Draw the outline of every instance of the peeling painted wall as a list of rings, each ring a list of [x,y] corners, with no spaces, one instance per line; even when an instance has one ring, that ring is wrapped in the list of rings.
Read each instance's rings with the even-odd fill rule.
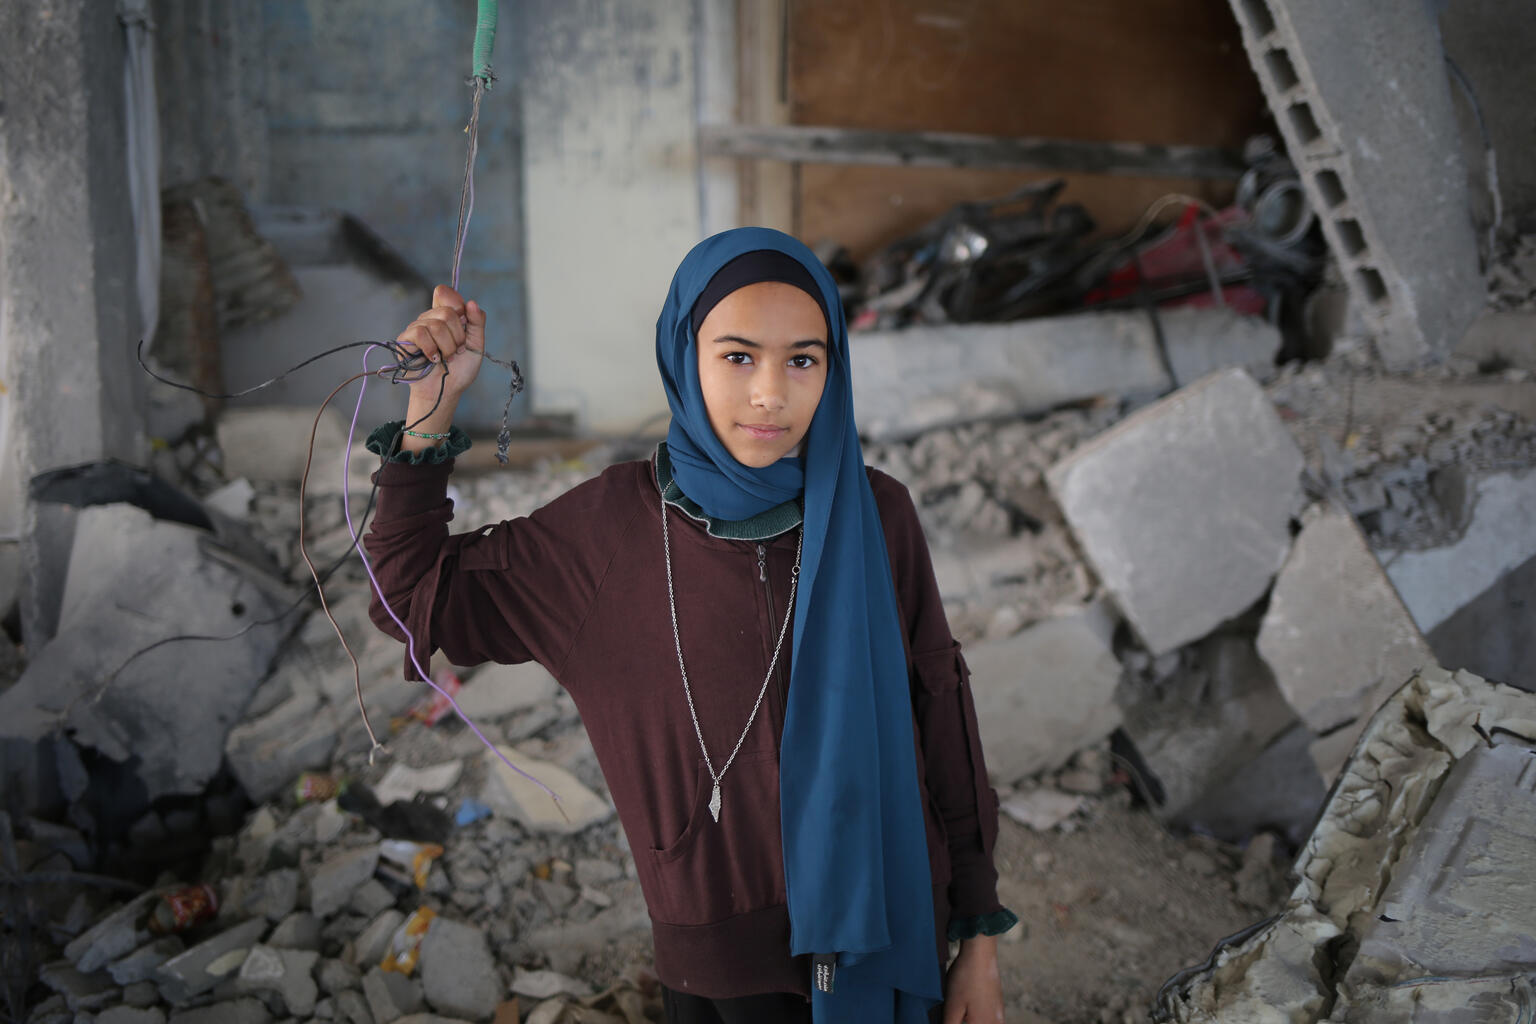
[[[20,545],[1,541],[0,572],[14,586],[17,562],[30,590],[22,604],[22,631],[29,644],[51,636],[62,585],[61,559],[67,561],[69,525],[56,506],[25,506],[25,480],[43,470],[109,456],[134,461],[146,455],[140,407],[143,389],[132,355],[139,327],[132,228],[127,186],[123,91],[124,39],[113,5],[74,0],[41,0],[32,4],[0,4],[0,302],[0,381],[4,386],[4,462],[0,464],[0,533],[27,535]]]
[[[641,5],[618,0],[528,0],[520,6],[517,28],[519,73],[522,81],[530,384],[536,411],[574,413],[581,428],[604,432],[628,431],[665,412],[666,404],[655,369],[653,328],[674,268],[700,235],[700,201],[696,136],[695,75],[697,63],[694,0],[658,0]]]
[[[470,112],[469,76],[475,25],[475,3],[423,3],[418,0],[262,0],[270,165],[263,202],[340,207],[360,217],[431,282],[448,281],[465,159],[464,127]],[[462,267],[461,290],[483,304],[490,315],[490,349],[506,357],[525,359],[519,88],[513,2],[502,0],[493,65],[502,76],[482,103],[474,212]],[[505,372],[493,367],[463,399],[460,424],[485,429],[498,424],[505,395]]]

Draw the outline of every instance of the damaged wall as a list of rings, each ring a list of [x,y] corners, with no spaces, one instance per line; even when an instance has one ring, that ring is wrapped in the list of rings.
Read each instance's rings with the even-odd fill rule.
[[[641,6],[614,0],[597,0],[575,5],[549,0],[529,0],[516,22],[516,59],[522,84],[528,299],[532,401],[537,412],[573,412],[581,428],[599,431],[627,431],[665,411],[665,397],[655,383],[652,331],[673,268],[698,238],[701,218],[695,116],[695,4],[690,0],[666,0]],[[590,301],[596,284],[603,288],[602,302]]]
[[[404,0],[336,0],[323,4],[244,0],[214,5],[189,5],[156,0],[157,74],[163,130],[163,185],[172,186],[215,174],[236,183],[249,203],[340,209],[356,216],[431,282],[448,280],[464,166],[464,126],[469,115],[468,71],[475,24],[474,4],[422,4]],[[482,302],[493,317],[492,342],[505,357],[526,359],[519,104],[512,3],[503,1],[494,64],[504,74],[482,104],[474,218],[463,261],[461,290]],[[490,430],[499,423],[504,396],[487,387],[465,395],[459,421]],[[315,351],[349,328],[345,309],[337,322],[311,323],[301,347]]]
[[[40,470],[108,456],[133,460],[144,456],[140,402],[143,388],[132,356],[139,329],[133,230],[128,197],[123,99],[124,39],[113,6],[75,0],[53,0],[45,3],[0,5],[0,38],[7,41],[0,77],[4,92],[0,114],[0,390],[4,463],[0,463],[0,533],[26,535],[24,542],[0,541],[0,549],[15,552],[28,593],[22,604],[22,631],[29,642],[51,635],[58,609],[71,527],[67,512],[25,507],[25,481]]]

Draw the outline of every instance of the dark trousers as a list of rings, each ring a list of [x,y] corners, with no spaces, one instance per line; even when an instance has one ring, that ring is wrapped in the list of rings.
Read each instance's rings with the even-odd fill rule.
[[[676,992],[664,986],[662,990],[665,1019],[669,1024],[812,1024],[811,1004],[800,996],[792,993],[773,993],[734,998],[712,999]]]
[[[724,999],[712,999],[676,992],[662,985],[663,1005],[667,1024],[812,1024],[811,1004],[798,995],[790,993],[776,993]],[[942,1004],[931,1010],[930,1019],[937,1024],[942,1020]]]

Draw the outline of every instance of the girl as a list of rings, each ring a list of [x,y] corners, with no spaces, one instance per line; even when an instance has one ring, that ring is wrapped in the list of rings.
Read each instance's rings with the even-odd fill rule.
[[[1017,920],[995,898],[996,794],[988,787],[965,666],[945,620],[920,525],[905,487],[864,465],[852,415],[847,332],[835,282],[806,246],[780,232],[744,227],[706,239],[679,266],[657,325],[657,358],[673,421],[651,460],[616,465],[529,516],[450,537],[446,480],[468,437],[450,424],[458,398],[474,379],[484,343],[485,311],[441,286],[430,309],[398,336],[439,366],[411,389],[403,443],[388,451],[402,424],[384,424],[368,441],[387,460],[378,473],[378,512],[366,544],[386,599],[408,628],[403,634],[374,596],[372,621],[425,656],[441,649],[453,663],[540,661],[570,693],[584,720],[631,847],[650,916],[668,1020],[694,1022],[1001,1022],[995,936]],[[940,983],[951,939],[961,950]]]

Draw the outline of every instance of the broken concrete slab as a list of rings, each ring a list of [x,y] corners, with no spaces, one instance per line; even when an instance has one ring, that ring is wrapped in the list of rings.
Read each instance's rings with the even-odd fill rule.
[[[1101,739],[1119,726],[1120,714],[1112,699],[1121,669],[1110,647],[1114,620],[1102,605],[1091,605],[1031,625],[1011,638],[974,644],[965,651],[989,773],[999,783],[1010,783],[1030,774],[1065,763],[1077,750]]]
[[[274,948],[268,945],[259,944],[252,946],[237,975],[237,987],[240,991],[253,993],[270,992],[277,994],[290,1015],[301,1018],[308,1017],[313,1011],[318,998],[318,987],[313,977],[313,970],[319,958],[318,952]]]
[[[363,977],[363,990],[376,1024],[390,1024],[403,1016],[419,1011],[423,1007],[424,997],[421,983],[400,973],[374,967]]]
[[[1294,846],[1299,846],[1310,832],[1327,795],[1327,786],[1315,763],[1313,734],[1298,722],[1271,742],[1256,756],[1168,819],[1175,827],[1238,844],[1268,829],[1281,834]]]
[[[77,1013],[83,1013],[102,1008],[117,1001],[122,990],[105,971],[87,973],[79,970],[67,960],[59,960],[42,966],[39,970],[38,979],[49,988],[64,997],[69,1008]]]
[[[490,663],[476,670],[465,679],[465,685],[456,698],[463,712],[473,720],[494,720],[524,709],[542,705],[553,697],[560,687],[542,664],[531,662],[509,665]]]
[[[421,945],[420,960],[421,982],[427,1001],[440,1013],[475,1020],[491,1017],[503,995],[498,973],[484,934],[478,929],[460,922],[439,917],[433,920]]]
[[[250,881],[244,892],[242,902],[245,913],[252,916],[262,916],[275,923],[288,916],[297,906],[299,890],[299,872],[295,869],[277,869]]]
[[[1242,613],[1263,595],[1290,545],[1289,521],[1300,505],[1303,456],[1262,389],[1241,369],[1216,373],[1138,412],[1072,452],[1049,470],[1046,478],[1089,561],[1140,639],[1156,655],[1208,634],[1215,626]]]
[[[1247,634],[1220,631],[1185,651],[1175,660],[1176,668],[1156,684],[1128,684],[1115,694],[1124,718],[1123,729],[1150,778],[1140,780],[1150,792],[1154,813],[1163,820],[1175,819],[1211,792],[1252,771],[1251,762],[1276,738],[1296,723],[1296,717]]]
[[[486,769],[486,781],[480,798],[497,812],[509,815],[531,830],[564,833],[577,832],[611,817],[614,812],[611,805],[565,769],[550,762],[539,760],[510,747],[498,746],[497,750],[515,765],[549,787],[559,799],[559,806],[535,783],[510,769],[492,751],[486,751],[482,758]]]
[[[161,898],[155,891],[146,891],[115,911],[105,916],[65,946],[64,954],[82,972],[91,973],[138,948],[151,938],[144,925],[152,907]]]
[[[1342,983],[1344,1020],[1358,1019],[1357,1006],[1412,1006],[1398,997],[1385,1002],[1351,997],[1377,987],[1397,988],[1401,979],[1437,977],[1477,978],[1493,968],[1536,967],[1536,951],[1530,944],[1536,933],[1536,876],[1530,869],[1530,852],[1536,842],[1536,792],[1528,781],[1536,771],[1536,749],[1506,735],[1495,735],[1492,744],[1481,743],[1467,750],[1446,775],[1444,785],[1399,857],[1377,910],[1363,925],[1359,950]]]
[[[1518,1003],[1498,998],[1527,992],[1536,954],[1530,942],[1536,905],[1528,863],[1533,839],[1530,777],[1536,772],[1536,696],[1431,666],[1416,675],[1374,714],[1294,865],[1298,883],[1279,917],[1238,937],[1205,967],[1181,974],[1159,995],[1159,1017],[1178,1022],[1255,1019],[1319,1020],[1326,1005],[1330,1020],[1357,1022],[1400,1020],[1518,1020]]]
[[[235,976],[249,951],[260,939],[267,927],[265,919],[254,919],[233,927],[190,948],[160,965],[154,974],[163,998],[174,1005],[184,1003],[212,988],[226,978]]]
[[[163,795],[200,793],[220,767],[224,736],[270,663],[284,633],[281,626],[259,627],[240,634],[252,621],[271,617],[289,601],[285,586],[229,553],[207,531],[155,518],[130,504],[113,504],[80,508],[57,636],[36,653],[19,682],[0,695],[0,737],[33,744],[62,729],[76,745],[91,748],[120,765],[131,762],[133,776],[142,783],[145,802]],[[218,642],[192,641],[164,644],[129,661],[134,654],[160,641],[186,633],[234,638]]]
[[[317,917],[328,918],[346,905],[355,890],[372,876],[378,865],[380,854],[379,845],[371,844],[363,847],[333,853],[309,873],[310,909]]]
[[[273,799],[305,770],[318,770],[327,767],[338,742],[338,724],[333,710],[312,691],[297,693],[266,714],[238,725],[229,731],[224,743],[224,754],[231,771],[253,801],[262,802]]]
[[[1322,736],[1354,720],[1362,725],[1380,704],[1421,668],[1436,662],[1431,651],[1349,513],[1328,504],[1318,504],[1303,514],[1302,527],[1278,576],[1257,638],[1257,646],[1286,699],[1312,732]],[[1340,765],[1319,765],[1329,777]]]
[[[385,909],[355,939],[352,946],[352,964],[361,967],[365,967],[379,963],[387,951],[393,934],[405,920],[405,915],[401,911],[394,909]]]
[[[1503,473],[1488,475],[1476,481],[1470,497],[1470,517],[1465,532],[1454,544],[1426,551],[1380,552],[1381,559],[1393,584],[1422,632],[1430,632],[1512,570],[1536,555],[1536,471],[1522,474]]]
[[[129,954],[110,963],[106,970],[117,984],[124,986],[151,979],[161,964],[184,951],[186,945],[178,935],[166,935],[152,941]]]
[[[1260,373],[1271,366],[1280,345],[1280,333],[1263,319],[1236,316],[1227,310],[1178,309],[1159,312],[1174,380],[1163,366],[1154,322],[1142,312],[1101,312],[1029,319],[1012,323],[921,326],[886,332],[862,332],[851,336],[854,394],[861,433],[872,440],[907,438],[937,427],[979,420],[1042,413],[1061,405],[1101,395],[1158,395],[1222,367],[1247,366]]]
[[[319,951],[321,942],[321,927],[319,919],[309,912],[296,911],[279,922],[267,938],[267,944],[277,948],[286,948]]]
[[[1439,624],[1426,637],[1440,664],[1460,666],[1482,677],[1536,692],[1536,630],[1527,629],[1530,608],[1536,608],[1536,557],[1499,577],[1497,582]]]

